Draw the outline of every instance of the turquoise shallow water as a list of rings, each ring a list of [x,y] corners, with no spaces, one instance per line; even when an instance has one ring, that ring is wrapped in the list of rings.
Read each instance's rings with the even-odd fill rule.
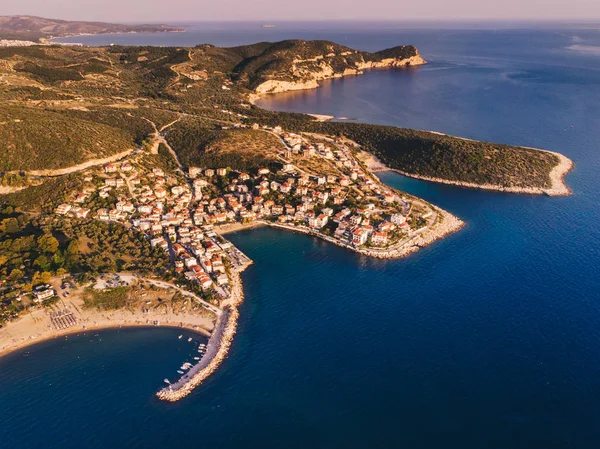
[[[188,356],[187,342],[177,340],[178,331],[165,329],[107,331],[91,336],[46,343],[0,360],[0,448],[203,447],[448,448],[594,448],[600,446],[600,362],[600,239],[599,220],[600,56],[567,48],[573,45],[600,46],[600,33],[585,30],[429,31],[309,29],[288,31],[298,37],[346,38],[345,44],[367,49],[380,49],[391,43],[416,43],[431,65],[412,71],[382,71],[328,83],[316,92],[268,99],[265,107],[341,115],[366,121],[436,130],[471,137],[541,147],[562,152],[574,160],[577,168],[566,178],[575,193],[567,198],[534,197],[476,191],[408,179],[389,172],[380,175],[386,183],[423,197],[466,220],[467,226],[461,231],[401,261],[370,260],[312,238],[271,229],[238,232],[230,237],[256,263],[243,274],[246,295],[239,330],[227,361],[208,382],[179,404],[155,402],[153,394]],[[214,41],[248,38],[241,28],[229,34],[213,30]],[[291,37],[278,28],[276,38]]]

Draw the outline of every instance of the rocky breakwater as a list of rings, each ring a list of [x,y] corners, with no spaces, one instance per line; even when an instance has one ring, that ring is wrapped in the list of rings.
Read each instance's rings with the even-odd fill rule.
[[[259,84],[255,89],[256,94],[261,95],[319,88],[320,81],[354,75],[362,75],[365,70],[395,68],[404,68],[422,65],[427,63],[415,47],[398,47],[373,54],[364,54],[356,51],[324,55],[309,59],[294,59],[288,72],[281,76],[274,77]]]
[[[182,399],[190,394],[193,390],[204,382],[211,374],[215,372],[226,357],[228,353],[237,329],[237,323],[239,316],[239,312],[237,306],[243,301],[243,292],[240,278],[238,272],[232,272],[233,283],[232,284],[232,292],[228,303],[219,316],[216,324],[208,343],[206,352],[202,359],[187,372],[179,381],[162,389],[157,393],[157,397],[161,400],[171,402],[175,402]]]

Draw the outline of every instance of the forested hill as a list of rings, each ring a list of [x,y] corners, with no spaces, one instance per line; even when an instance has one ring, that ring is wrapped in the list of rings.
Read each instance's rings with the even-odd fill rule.
[[[409,174],[458,182],[523,188],[532,187],[551,188],[550,172],[559,162],[558,157],[554,154],[526,148],[494,143],[476,141],[435,133],[394,127],[359,124],[349,124],[326,123],[316,126],[323,131],[346,136],[355,141],[374,154],[388,166],[400,170]]]
[[[363,52],[328,41],[285,40],[280,42],[263,42],[250,45],[228,48],[220,48],[209,45],[197,46],[191,54],[192,60],[208,70],[223,71],[230,73],[234,82],[239,83],[252,90],[261,91],[261,86],[265,86],[267,82],[283,82],[300,84],[350,74],[356,74],[367,68],[416,65],[425,63],[414,45],[400,46],[374,53]],[[313,84],[307,87],[317,87]]]
[[[265,132],[250,133],[234,125],[279,125],[289,131],[305,131],[347,136],[374,153],[390,166],[411,174],[479,184],[489,183],[503,186],[548,187],[550,170],[559,162],[554,154],[505,145],[472,141],[421,131],[354,123],[316,123],[307,115],[269,112],[249,103],[249,95],[266,82],[295,82],[306,74],[343,73],[350,68],[388,61],[404,61],[419,55],[415,47],[405,46],[374,53],[359,52],[344,46],[324,41],[285,41],[226,48],[203,45],[192,48],[158,47],[126,47],[114,46],[102,48],[46,46],[0,48],[0,136],[5,150],[0,161],[0,172],[63,168],[96,158],[109,156],[146,144],[155,130],[185,116],[165,133],[186,163],[214,164],[235,162],[245,167],[266,161],[259,148],[272,148],[274,144]]]

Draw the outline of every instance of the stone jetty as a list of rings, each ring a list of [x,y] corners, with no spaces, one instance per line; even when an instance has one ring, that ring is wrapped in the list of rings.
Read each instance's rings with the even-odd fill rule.
[[[176,382],[162,389],[157,393],[157,397],[162,400],[170,402],[175,402],[187,396],[216,370],[226,357],[236,332],[239,313],[237,306],[243,301],[243,292],[240,278],[238,272],[232,272],[233,283],[230,303],[225,306],[219,316],[216,324],[208,343],[206,352],[200,361]]]

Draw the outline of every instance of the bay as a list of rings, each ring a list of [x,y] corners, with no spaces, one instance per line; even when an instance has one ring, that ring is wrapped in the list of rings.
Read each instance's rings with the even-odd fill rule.
[[[413,70],[371,71],[362,76],[328,82],[316,91],[280,95],[261,100],[261,105],[271,109],[329,114],[367,122],[434,130],[479,139],[545,148],[569,155],[577,167],[566,179],[574,194],[564,198],[535,197],[472,190],[412,180],[393,173],[381,173],[383,182],[434,202],[467,222],[465,229],[400,261],[372,261],[312,238],[267,228],[232,234],[232,241],[256,262],[243,275],[246,297],[235,342],[227,360],[208,382],[179,404],[162,404],[152,397],[163,381],[187,356],[174,330],[162,329],[103,331],[96,337],[77,337],[46,343],[0,359],[0,448],[141,447],[243,447],[588,448],[600,446],[600,363],[596,356],[600,351],[600,234],[599,225],[600,57],[588,48],[600,47],[600,32],[566,25],[555,29],[406,29],[388,24],[348,28],[315,24],[270,30],[266,39],[252,26],[198,28],[199,35],[130,35],[128,43],[191,45],[190,41],[230,45],[289,37],[330,39],[359,49],[374,50],[405,43],[415,43],[430,64]]]

